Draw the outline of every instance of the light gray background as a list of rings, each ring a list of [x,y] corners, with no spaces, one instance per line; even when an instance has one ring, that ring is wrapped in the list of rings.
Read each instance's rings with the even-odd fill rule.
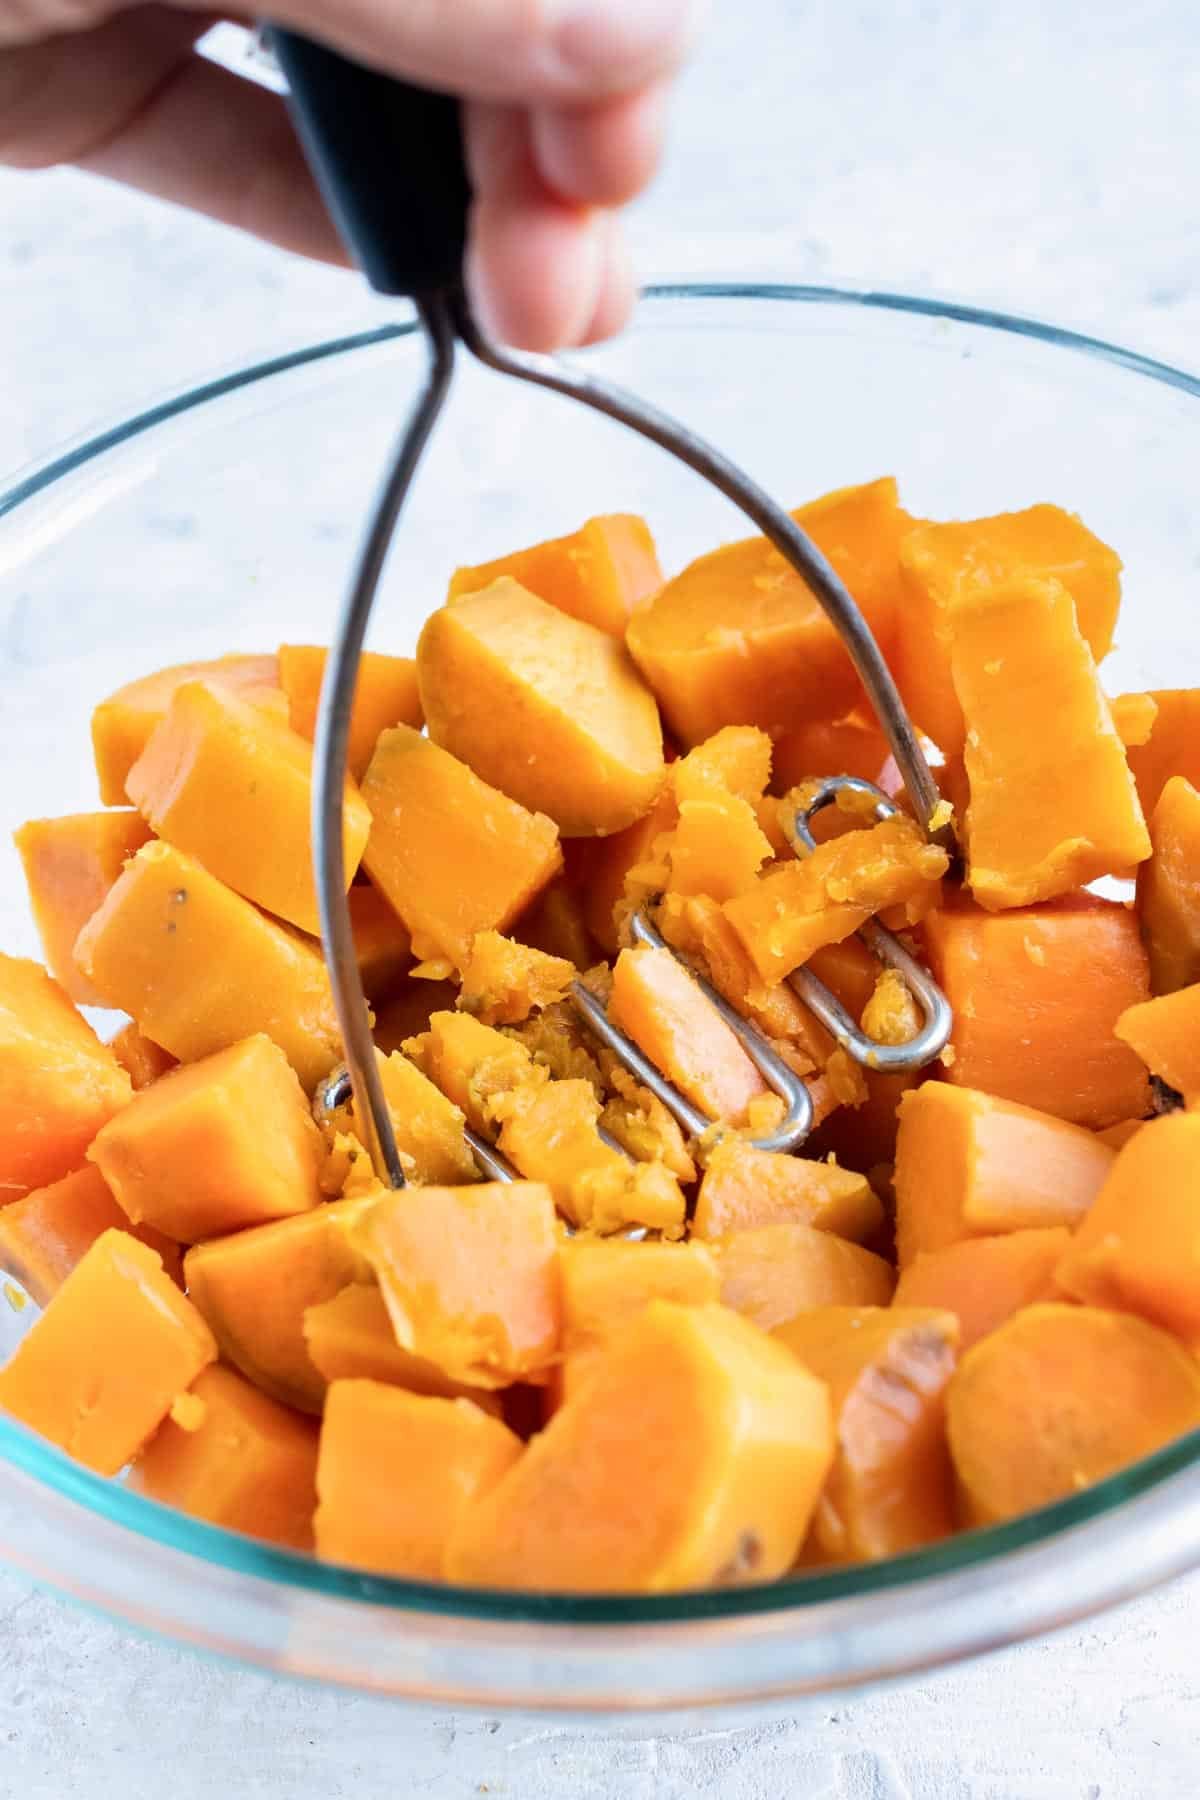
[[[1200,359],[1200,21],[1190,0],[960,0],[718,0],[708,34],[679,96],[670,166],[631,222],[642,271],[760,273],[801,280],[852,279],[939,292],[1045,315],[1196,367]],[[714,1720],[665,1736],[413,1711],[287,1685],[139,1641],[0,1574],[0,1795],[24,1800],[297,1797],[513,1796],[513,1800],[636,1800],[697,1794],[756,1800],[1194,1800],[1200,1784],[1193,1581],[1098,1623],[916,1686],[759,1725]],[[69,174],[0,175],[0,470],[6,471],[153,394],[266,349],[345,330],[381,314],[352,280],[304,265],[169,210]]]

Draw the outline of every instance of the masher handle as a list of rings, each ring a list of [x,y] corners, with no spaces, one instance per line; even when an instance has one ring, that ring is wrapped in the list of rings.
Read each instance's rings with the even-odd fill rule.
[[[293,121],[327,205],[348,249],[377,293],[419,299],[456,288],[461,281],[470,191],[464,156],[459,103],[454,97],[422,90],[383,73],[362,66],[323,45],[286,29],[271,27],[268,40],[288,84]]]

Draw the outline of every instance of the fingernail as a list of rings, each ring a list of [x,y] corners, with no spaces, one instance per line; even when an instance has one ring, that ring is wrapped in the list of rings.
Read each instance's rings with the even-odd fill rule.
[[[572,75],[596,91],[632,89],[675,65],[684,56],[696,27],[700,6],[697,0],[562,0],[562,10],[553,35],[554,52]]]

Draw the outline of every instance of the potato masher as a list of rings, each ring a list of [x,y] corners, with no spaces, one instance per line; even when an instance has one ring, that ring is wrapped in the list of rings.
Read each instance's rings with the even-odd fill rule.
[[[323,1085],[317,1104],[327,1109],[355,1095],[358,1127],[379,1178],[396,1189],[406,1184],[378,1070],[347,905],[341,820],[350,712],[371,606],[404,501],[450,387],[458,344],[493,371],[565,395],[632,429],[681,461],[732,501],[800,574],[839,633],[876,712],[919,823],[949,848],[948,827],[933,823],[941,797],[889,669],[860,610],[829,562],[788,513],[722,453],[638,397],[554,358],[503,349],[482,335],[469,311],[461,281],[469,196],[457,100],[411,87],[292,32],[271,28],[268,41],[288,84],[293,119],[312,168],[346,245],[378,294],[411,299],[429,349],[426,378],[400,436],[374,505],[326,664],[314,751],[313,854],[323,940],[347,1065]],[[948,1041],[952,1020],[944,994],[893,935],[873,921],[860,934],[878,959],[900,972],[924,1014],[923,1028],[910,1043],[892,1047],[866,1037],[824,983],[803,969],[790,979],[802,999],[855,1059],[873,1069],[915,1068],[935,1058]],[[757,1031],[698,974],[703,989],[787,1107],[778,1129],[754,1141],[763,1149],[793,1151],[811,1128],[812,1103],[806,1086]],[[611,1022],[598,998],[577,980],[571,995],[584,1021],[692,1135],[712,1125]],[[800,847],[812,850],[811,819],[846,789],[870,800],[877,819],[896,811],[882,791],[848,776],[823,781],[794,822]],[[471,1132],[467,1139],[484,1174],[510,1180],[514,1172],[491,1146]],[[644,907],[630,921],[634,941],[667,948]]]

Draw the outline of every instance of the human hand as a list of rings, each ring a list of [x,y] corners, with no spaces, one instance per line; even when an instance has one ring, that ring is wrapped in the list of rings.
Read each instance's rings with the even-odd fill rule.
[[[693,6],[689,0],[278,0],[273,17],[363,61],[464,98],[464,131],[474,193],[466,273],[474,308],[488,333],[520,348],[549,349],[610,336],[625,321],[634,293],[615,211],[644,187],[658,162],[668,84],[684,53]],[[25,169],[70,164],[185,205],[309,257],[344,264],[345,252],[317,194],[280,97],[200,56],[194,46],[216,20],[209,0],[131,6],[120,0],[0,0],[0,161]]]

